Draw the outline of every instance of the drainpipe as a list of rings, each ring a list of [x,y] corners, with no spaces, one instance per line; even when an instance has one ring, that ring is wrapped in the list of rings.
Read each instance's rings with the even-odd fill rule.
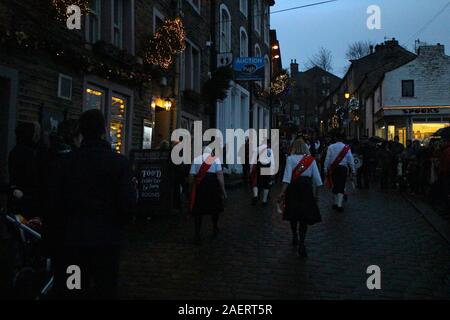
[[[210,58],[210,70],[212,74],[217,68],[217,46],[216,42],[217,38],[216,31],[216,25],[217,21],[216,16],[216,0],[210,0],[210,34],[212,45],[211,43]],[[217,128],[217,101],[213,101],[209,107],[211,108],[210,115],[210,125],[209,123],[210,128]]]
[[[171,113],[171,121],[170,126],[169,139],[171,139],[172,132],[177,128],[180,128],[181,124],[182,111],[181,98],[181,92],[180,81],[181,71],[180,73],[182,60],[181,58],[182,54],[181,52],[177,57],[175,65],[175,75],[173,87],[174,94],[175,106]],[[180,13],[182,9],[182,0],[177,0],[176,11],[175,16],[181,18]]]

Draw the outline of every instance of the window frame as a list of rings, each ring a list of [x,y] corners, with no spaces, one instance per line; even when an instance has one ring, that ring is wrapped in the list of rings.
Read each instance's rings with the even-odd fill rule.
[[[232,17],[230,12],[228,8],[223,2],[220,6],[220,10],[219,11],[220,15],[219,19],[220,23],[219,34],[219,45],[220,53],[227,53],[232,52]],[[223,12],[225,12],[228,16],[229,17],[227,21],[223,21]],[[223,38],[224,32],[225,30],[225,41],[226,43],[223,42]]]
[[[125,3],[124,5],[124,0],[117,0],[113,0],[112,5],[112,13],[113,11],[112,20],[112,44],[116,46],[121,49],[123,48],[124,40],[124,9]],[[118,14],[119,25],[116,25],[115,20],[115,7],[116,1],[118,1],[119,5]],[[119,43],[116,43],[116,37],[115,39],[116,31],[117,29],[119,33]]]
[[[246,17],[248,17],[248,0],[239,0],[240,4],[239,2],[240,12]]]
[[[65,74],[59,73],[58,78],[58,98],[70,101],[72,101],[73,93],[73,79],[72,77]],[[70,94],[68,97],[62,95],[62,81],[63,79],[68,80],[70,80],[71,85],[70,86]]]
[[[402,97],[405,98],[411,98],[415,97],[415,81],[413,80],[402,80]],[[411,95],[407,95],[406,93],[407,89],[405,86],[408,84],[412,84],[411,91],[412,89]]]
[[[90,11],[87,17],[86,21],[87,19],[86,37],[88,41],[87,42],[94,44],[102,39],[101,34],[102,36],[102,1],[100,0],[92,0],[92,1],[91,5],[95,2],[97,5],[96,4],[96,9],[97,10],[93,11],[91,6],[90,6]],[[92,36],[93,36],[92,28],[93,26],[92,21],[92,17],[95,16],[97,26],[96,39],[94,40]]]
[[[240,27],[240,57],[248,57],[249,55],[249,39],[248,34],[245,28],[244,27]],[[243,35],[245,35],[245,43],[243,43]]]
[[[198,6],[194,4],[193,0],[187,0],[188,3],[192,6],[195,11],[199,14],[201,13],[201,0],[198,0]]]

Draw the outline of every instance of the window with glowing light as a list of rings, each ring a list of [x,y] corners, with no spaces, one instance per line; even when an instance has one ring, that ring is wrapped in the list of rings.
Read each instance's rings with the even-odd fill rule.
[[[126,118],[127,110],[126,99],[113,94],[112,98],[110,112],[110,135],[112,147],[117,153],[125,153],[125,134]]]

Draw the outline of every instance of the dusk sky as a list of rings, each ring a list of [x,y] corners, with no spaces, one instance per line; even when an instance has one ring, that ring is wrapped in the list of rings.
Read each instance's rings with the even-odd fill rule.
[[[281,47],[284,68],[288,68],[291,59],[296,59],[302,69],[310,56],[319,51],[320,47],[325,47],[333,52],[333,73],[339,76],[343,76],[345,66],[349,64],[345,57],[346,49],[350,43],[360,40],[370,40],[375,43],[381,43],[387,38],[395,38],[404,46],[413,52],[416,39],[432,44],[440,43],[446,45],[446,54],[450,53],[450,0],[339,0],[335,2],[281,13],[273,13],[271,17],[271,27],[276,29]],[[366,12],[369,5],[378,5],[381,9],[382,30],[368,30],[366,23],[369,16]],[[323,1],[325,0],[277,0],[271,11],[276,11]],[[443,12],[436,18],[439,12]]]

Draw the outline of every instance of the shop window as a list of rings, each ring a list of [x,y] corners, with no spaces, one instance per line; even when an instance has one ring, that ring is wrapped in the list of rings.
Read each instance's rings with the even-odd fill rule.
[[[402,83],[402,97],[414,97],[414,80],[403,80]]]
[[[111,103],[110,116],[110,132],[111,142],[113,149],[118,153],[125,153],[125,135],[126,115],[126,111],[127,107],[125,98],[113,95]]]
[[[421,141],[425,140],[429,138],[440,129],[447,127],[450,125],[449,123],[415,123],[414,122],[412,132],[413,130],[413,139]]]
[[[87,111],[87,110],[96,109],[101,111],[104,112],[104,105],[105,93],[104,91],[94,87],[88,87],[86,90],[86,101],[84,110]]]

